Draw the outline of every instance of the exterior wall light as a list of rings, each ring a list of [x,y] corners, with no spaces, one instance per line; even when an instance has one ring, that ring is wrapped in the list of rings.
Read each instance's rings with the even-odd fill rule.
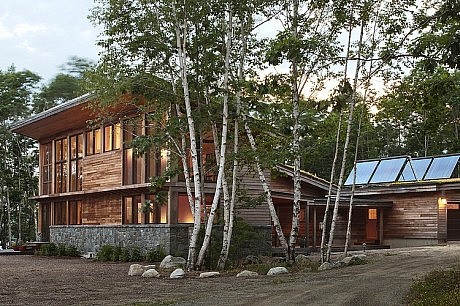
[[[438,199],[438,203],[439,207],[445,207],[447,204],[447,199],[444,197],[439,197]]]

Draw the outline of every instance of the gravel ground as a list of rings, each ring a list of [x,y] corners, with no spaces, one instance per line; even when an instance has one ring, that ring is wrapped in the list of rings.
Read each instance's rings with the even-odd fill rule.
[[[369,263],[365,265],[354,266],[314,273],[295,273],[277,276],[260,276],[253,278],[241,279],[229,274],[218,278],[196,279],[197,273],[188,274],[186,278],[171,280],[165,272],[161,279],[150,279],[126,276],[130,263],[105,263],[82,259],[52,258],[24,255],[0,256],[0,305],[156,305],[321,305],[401,305],[413,280],[435,269],[450,267],[460,262],[460,243],[444,246],[368,251]]]

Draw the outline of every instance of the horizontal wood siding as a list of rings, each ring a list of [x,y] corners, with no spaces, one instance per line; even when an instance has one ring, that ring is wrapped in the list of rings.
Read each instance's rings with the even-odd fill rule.
[[[87,198],[83,201],[82,210],[82,225],[114,225],[122,223],[121,200],[120,196],[113,195],[111,196],[101,196],[97,197]]]
[[[93,155],[84,157],[82,163],[82,173],[83,177],[82,188],[84,191],[91,190],[104,189],[121,186],[122,182],[122,150],[117,150],[115,151],[108,152],[101,154]]]
[[[391,198],[393,201],[393,208],[385,212],[384,219],[384,238],[399,239],[411,238],[432,239],[438,239],[438,209],[437,196],[433,194],[423,196],[418,194],[406,194]]]

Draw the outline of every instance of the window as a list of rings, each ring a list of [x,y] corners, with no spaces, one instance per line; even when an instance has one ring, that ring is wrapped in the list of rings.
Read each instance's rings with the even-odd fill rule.
[[[143,167],[143,161],[142,157],[138,156],[134,150],[134,149],[130,147],[130,142],[137,136],[142,134],[141,125],[137,124],[133,124],[130,122],[124,122],[123,137],[124,141],[123,152],[123,185],[138,184],[143,183],[142,177]]]
[[[70,191],[78,191],[82,190],[82,168],[83,146],[83,134],[79,134],[70,137],[70,153],[71,151],[70,158]]]
[[[72,225],[81,225],[82,223],[82,202],[80,201],[69,201],[68,210],[69,220],[69,224]]]
[[[53,224],[56,225],[66,225],[67,223],[67,219],[66,206],[67,208],[66,202],[54,202],[53,205],[54,216],[53,220]]]
[[[41,194],[45,195],[50,194],[51,194],[52,180],[52,144],[50,143],[46,143],[48,144],[43,144],[40,151],[41,155]]]
[[[56,171],[55,176],[55,192],[58,193],[67,192],[67,156],[68,152],[67,148],[67,138],[63,138],[55,141],[55,167]]]
[[[92,130],[86,132],[86,155],[90,155],[97,154],[101,153],[102,134],[100,128]]]
[[[368,219],[371,220],[377,220],[377,209],[368,209]]]
[[[123,224],[141,224],[142,222],[142,216],[141,209],[142,205],[141,198],[140,196],[134,196],[132,197],[124,197],[123,200]]]
[[[105,126],[104,129],[104,152],[120,149],[121,137],[121,126],[118,122],[117,124]]]

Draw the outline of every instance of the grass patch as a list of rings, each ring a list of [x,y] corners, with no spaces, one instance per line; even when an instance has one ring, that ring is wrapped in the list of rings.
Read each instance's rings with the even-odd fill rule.
[[[411,286],[409,294],[406,300],[407,304],[416,306],[429,305],[441,305],[445,306],[450,305],[460,305],[460,265],[448,270],[436,271],[431,272],[423,278],[418,280]]]

